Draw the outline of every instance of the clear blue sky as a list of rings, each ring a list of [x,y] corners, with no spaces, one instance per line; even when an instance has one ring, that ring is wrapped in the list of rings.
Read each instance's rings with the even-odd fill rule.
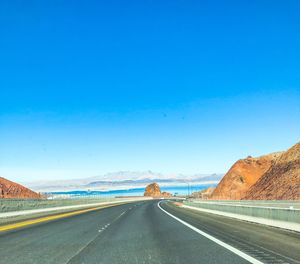
[[[250,155],[254,156],[285,149],[300,141],[300,1],[292,1],[113,1],[24,1],[2,0],[0,7],[0,175],[18,181],[83,177],[121,170],[151,170],[166,173],[202,173],[225,172],[235,160]]]

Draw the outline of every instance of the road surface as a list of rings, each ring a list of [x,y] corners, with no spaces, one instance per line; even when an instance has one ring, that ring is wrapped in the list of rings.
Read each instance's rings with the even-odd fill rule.
[[[132,203],[94,211],[45,223],[38,224],[15,230],[0,233],[0,263],[57,263],[127,263],[131,264],[138,263],[223,263],[237,264],[250,263],[238,253],[242,252],[259,263],[300,263],[300,234],[262,226],[222,217],[179,208],[164,201],[158,207],[158,201],[149,201]],[[218,241],[222,241],[221,244],[200,234],[197,230],[204,232]],[[228,249],[232,248],[236,249],[235,253]],[[175,217],[180,218],[184,223],[178,221]]]

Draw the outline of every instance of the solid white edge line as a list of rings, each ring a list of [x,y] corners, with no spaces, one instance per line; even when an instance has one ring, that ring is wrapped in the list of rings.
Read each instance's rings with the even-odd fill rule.
[[[191,225],[177,217],[168,212],[161,207],[160,204],[163,201],[161,201],[157,203],[158,208],[168,215],[184,225],[188,227],[199,234],[205,237],[219,245],[223,247],[237,255],[243,258],[251,263],[256,264],[264,264],[264,263],[258,260],[239,250],[229,245],[214,237],[195,227]]]

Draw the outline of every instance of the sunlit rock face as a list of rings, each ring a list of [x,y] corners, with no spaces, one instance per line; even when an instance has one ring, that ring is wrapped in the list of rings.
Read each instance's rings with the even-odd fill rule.
[[[280,155],[265,174],[251,187],[243,198],[244,199],[271,200],[299,200],[300,198],[300,142],[299,142],[288,150]]]
[[[41,198],[39,193],[34,192],[27,188],[21,185],[14,182],[8,180],[2,177],[0,177],[0,198]]]
[[[156,198],[167,197],[171,197],[172,195],[171,193],[165,192],[161,192],[159,185],[157,183],[154,183],[147,185],[145,189],[144,196],[146,196]]]
[[[194,191],[191,195],[192,198],[209,199],[210,199],[212,195],[212,194],[215,189],[214,187],[209,187],[209,188],[199,191],[195,192]]]
[[[161,196],[167,198],[172,196],[172,194],[168,192],[163,192],[162,191]]]
[[[281,154],[279,152],[255,158],[248,156],[247,158],[238,160],[230,169],[225,175],[216,188],[212,193],[209,199],[224,200],[238,200],[242,199],[253,185],[267,172]]]

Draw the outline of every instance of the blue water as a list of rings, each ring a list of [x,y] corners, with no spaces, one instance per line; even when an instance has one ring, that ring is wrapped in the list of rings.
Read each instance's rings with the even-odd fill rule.
[[[83,191],[77,190],[79,191],[59,192],[52,192],[49,194],[62,195],[67,195],[71,197],[101,196],[105,197],[126,196],[142,196],[144,192],[145,188],[130,188],[132,189],[120,190],[98,191]],[[186,186],[188,185],[182,186],[169,186],[161,187],[161,191],[164,192],[169,192],[173,194],[174,195],[187,195],[192,193],[193,192],[199,191],[216,185],[209,184],[211,185],[194,185]]]

